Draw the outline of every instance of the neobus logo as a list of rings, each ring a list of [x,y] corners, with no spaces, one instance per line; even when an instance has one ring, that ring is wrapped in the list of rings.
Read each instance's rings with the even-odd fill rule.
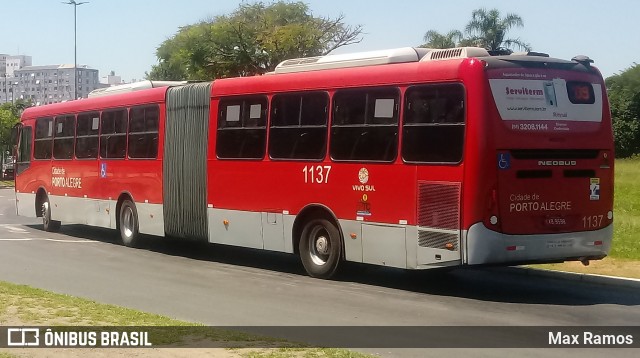
[[[578,165],[576,161],[554,161],[548,160],[550,161],[538,161],[538,165],[541,166],[574,166]]]

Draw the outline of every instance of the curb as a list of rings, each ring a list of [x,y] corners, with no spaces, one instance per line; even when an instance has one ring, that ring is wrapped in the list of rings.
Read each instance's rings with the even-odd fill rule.
[[[529,268],[521,267],[505,267],[507,268],[500,268],[510,273],[528,276],[544,277],[554,279],[561,279],[568,280],[612,286],[640,289],[640,279],[628,278],[612,276],[593,274],[575,273],[571,272]]]

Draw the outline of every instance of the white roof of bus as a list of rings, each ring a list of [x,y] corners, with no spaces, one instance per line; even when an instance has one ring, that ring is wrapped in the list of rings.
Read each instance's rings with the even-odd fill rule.
[[[89,93],[88,97],[95,97],[118,94],[123,93],[130,92],[147,89],[160,87],[177,86],[187,84],[187,81],[152,81],[147,80],[143,81],[97,89]]]
[[[485,49],[473,47],[461,47],[449,49],[436,49],[415,47],[404,47],[393,49],[353,53],[321,56],[286,60],[277,65],[274,72],[276,74],[322,70],[340,68],[360,67],[377,65],[412,62],[441,60],[455,58],[482,57],[490,55]]]

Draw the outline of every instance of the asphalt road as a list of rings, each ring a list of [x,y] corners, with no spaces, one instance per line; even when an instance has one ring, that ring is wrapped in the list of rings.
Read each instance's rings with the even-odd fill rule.
[[[414,272],[352,264],[335,280],[327,281],[307,277],[296,256],[152,237],[145,238],[142,249],[131,249],[120,245],[115,231],[76,225],[63,225],[60,233],[44,233],[38,220],[16,217],[13,191],[4,188],[0,192],[0,280],[23,284],[195,322],[224,326],[277,325],[340,326],[345,325],[410,326],[450,325],[455,326],[493,325],[498,326],[592,326],[599,325],[624,326],[640,324],[640,292],[632,289],[559,279],[521,275],[509,270],[456,270],[450,273]],[[560,356],[573,353],[585,356],[635,356],[639,350],[568,349],[505,349],[501,350],[473,350],[473,356]],[[442,350],[411,350],[374,349],[370,351],[387,356],[413,356],[442,355]],[[454,356],[469,356],[469,349],[448,350]]]

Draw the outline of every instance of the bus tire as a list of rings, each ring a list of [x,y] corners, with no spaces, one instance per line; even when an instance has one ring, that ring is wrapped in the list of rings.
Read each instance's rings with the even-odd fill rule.
[[[43,221],[43,227],[44,231],[49,232],[56,232],[60,229],[61,221],[51,220],[51,206],[47,196],[41,206],[41,210]]]
[[[128,247],[136,247],[139,242],[139,224],[137,210],[134,203],[130,200],[124,200],[121,206],[119,216],[119,226],[122,243]]]
[[[308,274],[312,277],[327,279],[333,276],[336,272],[341,262],[342,252],[342,244],[340,234],[338,229],[331,221],[324,219],[312,219],[304,226],[299,243],[299,251],[302,263]]]

